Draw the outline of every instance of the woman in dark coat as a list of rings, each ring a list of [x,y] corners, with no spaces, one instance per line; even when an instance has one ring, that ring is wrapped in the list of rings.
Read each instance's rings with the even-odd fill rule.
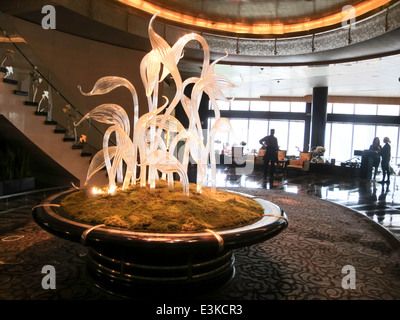
[[[390,183],[390,168],[389,164],[391,156],[391,151],[390,140],[387,136],[382,140],[385,144],[382,148],[379,154],[380,154],[381,158],[382,156],[381,165],[383,173],[382,181],[378,182],[381,183]],[[387,180],[385,182],[385,176],[387,176]]]
[[[373,181],[374,179],[375,181],[378,170],[378,169],[380,162],[380,158],[379,153],[381,149],[380,141],[379,137],[375,137],[372,144],[369,149],[369,151],[374,151],[374,152],[371,156],[372,167],[374,167],[374,172]]]

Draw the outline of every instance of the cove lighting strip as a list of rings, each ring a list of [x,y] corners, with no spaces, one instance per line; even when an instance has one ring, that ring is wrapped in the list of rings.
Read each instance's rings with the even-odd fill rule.
[[[234,23],[217,22],[196,17],[166,9],[143,0],[116,0],[119,2],[146,12],[152,15],[159,12],[158,16],[165,19],[195,27],[211,29],[226,32],[240,34],[267,35],[274,35],[296,33],[317,29],[339,24],[343,21],[350,20],[351,13],[347,10],[341,11],[326,17],[320,18],[306,22],[290,24],[276,24],[260,23],[256,24]],[[351,18],[356,18],[374,10],[390,2],[392,0],[377,0],[375,1],[364,1],[354,6],[354,16]]]

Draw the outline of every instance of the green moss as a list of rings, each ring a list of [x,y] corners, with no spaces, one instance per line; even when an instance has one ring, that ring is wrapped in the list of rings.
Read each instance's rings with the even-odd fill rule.
[[[99,224],[105,224],[109,226],[125,228],[130,230],[156,232],[200,231],[206,229],[220,230],[234,228],[250,224],[260,219],[264,212],[262,206],[257,202],[244,196],[220,190],[213,193],[210,188],[203,188],[202,194],[196,194],[196,184],[190,184],[190,197],[185,197],[182,192],[181,183],[175,182],[175,191],[169,191],[166,181],[159,181],[155,189],[136,186],[114,195],[92,195],[87,191],[83,190],[70,194],[61,203],[62,214],[73,220],[94,225]]]

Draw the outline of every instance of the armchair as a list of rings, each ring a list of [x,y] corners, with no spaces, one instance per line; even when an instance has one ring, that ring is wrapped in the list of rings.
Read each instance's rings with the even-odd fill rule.
[[[278,150],[278,161],[284,161],[286,157],[287,150]]]
[[[263,166],[264,164],[263,157],[265,154],[266,150],[261,148],[260,148],[258,153],[256,157],[255,158],[254,165],[257,166]]]
[[[300,172],[308,172],[310,167],[311,157],[312,153],[310,152],[300,152],[300,156],[299,159],[294,160],[290,160],[287,166],[286,167],[287,170],[294,170]]]

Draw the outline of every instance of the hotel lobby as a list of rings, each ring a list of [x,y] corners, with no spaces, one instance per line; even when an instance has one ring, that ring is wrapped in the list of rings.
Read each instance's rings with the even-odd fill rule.
[[[0,86],[0,300],[71,300],[132,301],[151,304],[153,317],[163,301],[189,303],[193,310],[203,301],[213,305],[231,303],[230,315],[248,303],[261,313],[262,301],[389,301],[400,300],[400,139],[400,1],[259,0],[175,1],[147,0],[17,1],[3,0],[0,4],[0,62],[2,82]],[[161,180],[168,181],[169,191],[157,217],[153,213],[139,228],[126,231],[128,218],[113,215],[98,221],[91,212],[87,220],[74,220],[65,207],[66,195],[82,193],[89,199],[116,199],[116,194],[128,194],[129,187],[148,189],[152,197],[164,198],[157,191]],[[185,221],[183,230],[167,219],[181,198],[169,199],[173,189],[180,197],[197,198],[222,191],[234,198],[225,202],[226,208],[240,207],[249,199],[264,210],[259,222],[215,228],[207,220],[198,231],[193,218]],[[266,148],[259,142],[274,129],[278,147],[274,173],[264,172]],[[152,231],[153,222],[166,219],[166,229]],[[115,200],[108,211],[117,212],[123,205]],[[375,137],[379,138],[379,152],[370,151]],[[150,212],[153,199],[146,196],[141,196]],[[131,223],[143,216],[132,208]],[[207,212],[222,199],[216,198],[202,211]],[[84,203],[77,201],[74,213],[83,211]],[[391,147],[388,165],[382,150]],[[379,157],[379,165],[373,164],[372,157]],[[236,211],[227,220],[236,220]]]

